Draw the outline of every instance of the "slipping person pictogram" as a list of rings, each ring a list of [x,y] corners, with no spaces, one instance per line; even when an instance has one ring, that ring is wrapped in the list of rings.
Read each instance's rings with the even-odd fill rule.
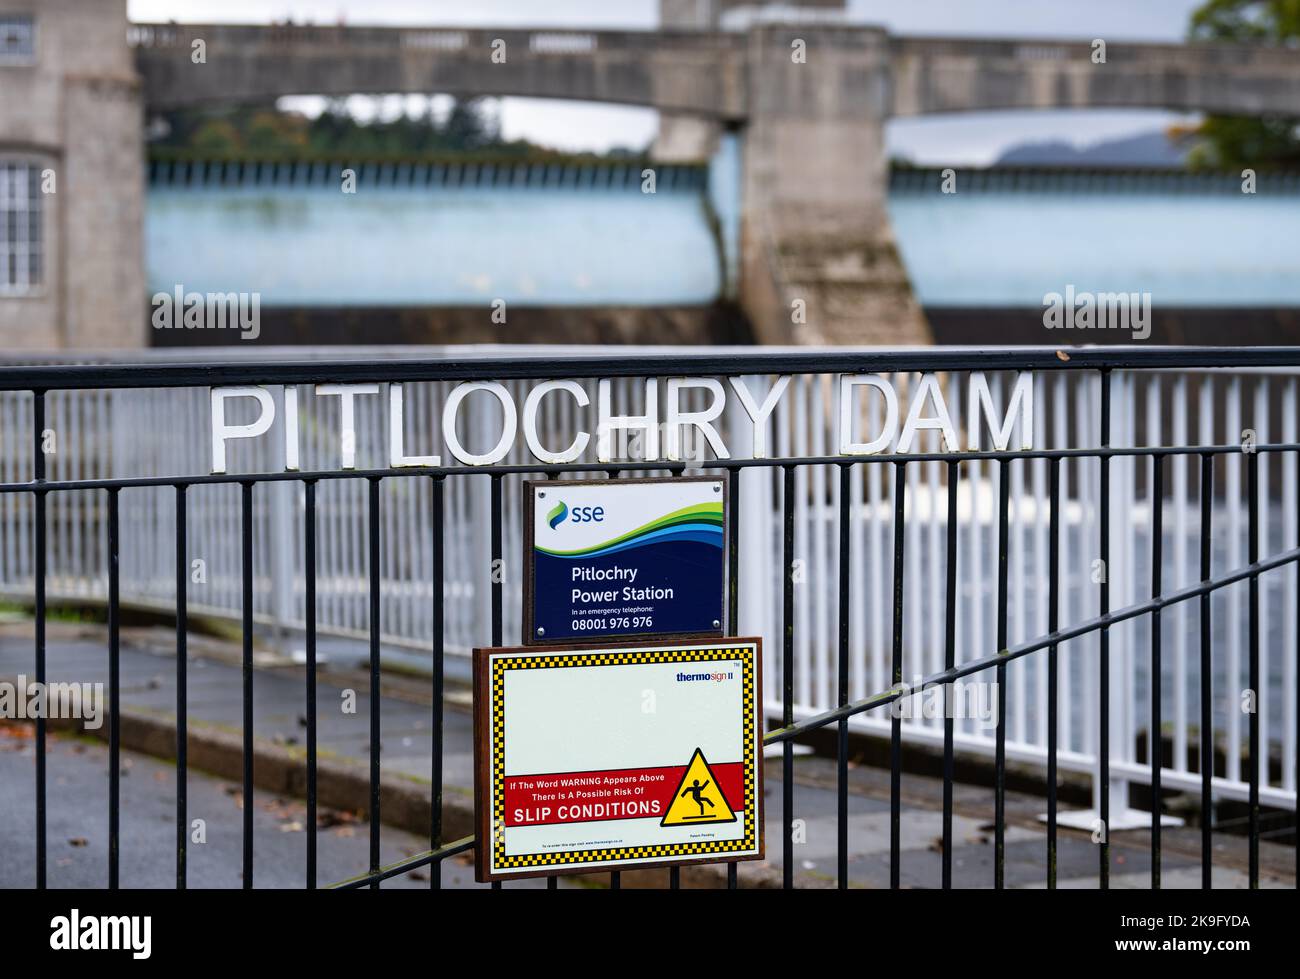
[[[711,824],[735,822],[737,818],[701,750],[696,748],[682,778],[671,797],[667,811],[660,825],[669,826]]]
[[[683,798],[690,794],[700,809],[700,818],[704,818],[706,814],[705,809],[706,804],[710,809],[714,808],[713,802],[702,794],[710,783],[707,780],[702,786],[698,778],[692,781],[692,785],[688,787],[680,794],[679,798]]]

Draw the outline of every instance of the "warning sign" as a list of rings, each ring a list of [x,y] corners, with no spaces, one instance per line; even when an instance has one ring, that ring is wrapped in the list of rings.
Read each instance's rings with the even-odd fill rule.
[[[762,816],[760,639],[721,640],[613,647],[486,649],[475,650],[476,802],[480,844],[477,848],[477,879],[492,880],[586,870],[762,858]]]
[[[666,826],[695,825],[703,823],[723,823],[735,821],[736,817],[728,804],[716,778],[710,769],[701,751],[697,748],[680,783],[674,793],[661,825]]]

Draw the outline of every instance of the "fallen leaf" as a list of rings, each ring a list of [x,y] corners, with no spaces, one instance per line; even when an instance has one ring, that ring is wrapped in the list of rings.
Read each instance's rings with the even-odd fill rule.
[[[351,812],[331,810],[326,810],[318,813],[317,825],[322,828],[328,828],[358,822],[357,817]]]
[[[10,720],[0,720],[0,737],[26,741],[34,739],[35,735],[35,726]]]

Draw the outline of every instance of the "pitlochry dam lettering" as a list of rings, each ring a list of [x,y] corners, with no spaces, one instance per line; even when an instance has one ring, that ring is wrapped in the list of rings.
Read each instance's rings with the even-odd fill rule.
[[[751,442],[742,449],[753,458],[768,458],[767,424],[788,389],[790,376],[779,376],[761,394],[739,377],[728,378],[729,386],[714,378],[668,378],[663,384],[665,395],[661,404],[659,379],[645,379],[643,414],[615,415],[610,379],[599,379],[594,413],[586,389],[575,380],[547,380],[534,385],[523,400],[522,411],[505,385],[494,381],[465,382],[453,388],[444,403],[441,420],[442,443],[456,464],[491,467],[505,459],[521,434],[530,453],[544,464],[563,464],[578,461],[593,439],[580,411],[566,447],[544,446],[537,415],[546,397],[571,398],[594,431],[599,463],[624,459],[681,461],[685,433],[692,428],[719,459],[731,458],[732,452],[717,424],[727,406],[728,386],[752,424]],[[924,374],[906,392],[906,410],[891,378],[875,374],[842,374],[837,380],[838,454],[846,456],[913,452],[918,431],[938,431],[946,453],[963,451],[957,422],[935,374]],[[267,435],[279,411],[283,413],[285,471],[299,470],[298,388],[288,384],[278,407],[270,389],[261,385],[211,388],[212,474],[226,473],[228,443]],[[1018,373],[1004,405],[996,405],[986,377],[978,372],[970,374],[965,407],[965,451],[980,450],[982,432],[987,432],[992,449],[1005,452],[1018,432],[1018,450],[1033,449],[1033,374]],[[314,398],[339,398],[339,469],[356,469],[355,415],[358,398],[381,396],[379,383],[314,385]],[[500,403],[500,428],[495,446],[483,453],[466,449],[458,434],[457,420],[467,397],[477,392]],[[388,384],[388,464],[393,468],[443,467],[442,455],[408,455],[404,440],[404,384]],[[242,399],[256,401],[257,415],[250,423],[229,422],[226,403]],[[682,404],[682,391],[705,391],[707,408],[687,410]],[[617,433],[634,435],[639,454],[616,455]],[[861,421],[869,399],[874,399],[871,430]]]

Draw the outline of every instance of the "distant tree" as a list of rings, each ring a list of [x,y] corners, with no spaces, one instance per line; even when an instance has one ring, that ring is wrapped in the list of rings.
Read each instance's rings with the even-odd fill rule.
[[[504,159],[534,159],[595,160],[599,155],[565,153],[523,140],[503,140],[495,116],[480,97],[456,99],[444,117],[434,112],[431,99],[422,107],[392,119],[373,118],[365,123],[350,113],[346,99],[328,99],[323,112],[313,118],[282,110],[273,103],[173,110],[150,121],[151,147],[160,155],[302,159],[360,160],[382,158],[405,160],[461,155]],[[613,149],[606,157],[645,156],[645,150]]]
[[[1208,116],[1196,131],[1199,141],[1189,155],[1189,166],[1201,169],[1276,169],[1300,166],[1300,117],[1272,117]],[[1283,45],[1300,49],[1300,0],[1208,0],[1192,14],[1190,33],[1191,40]]]
[[[206,120],[193,127],[187,127],[186,145],[198,151],[220,157],[234,155],[243,148],[242,138],[238,130],[229,120],[218,118]]]
[[[471,151],[481,149],[496,141],[496,135],[485,118],[480,101],[476,99],[456,99],[449,113],[444,131],[450,149]]]
[[[270,154],[283,153],[290,149],[300,149],[308,146],[307,120],[299,114],[265,110],[256,112],[248,119],[244,132],[244,143],[253,154]]]
[[[1300,38],[1300,3],[1295,0],[1207,0],[1202,6],[1193,12],[1191,33],[1194,38],[1246,42],[1288,42]]]

